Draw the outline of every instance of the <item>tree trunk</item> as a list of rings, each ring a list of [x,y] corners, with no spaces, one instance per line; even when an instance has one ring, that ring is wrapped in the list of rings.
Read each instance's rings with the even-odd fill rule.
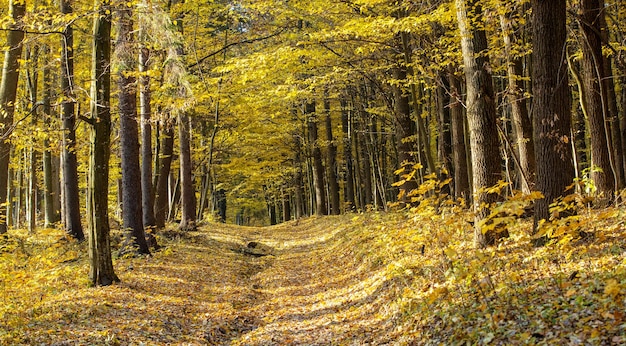
[[[532,54],[533,110],[534,138],[537,172],[536,189],[545,196],[535,202],[534,228],[536,232],[540,220],[550,220],[549,205],[556,199],[565,195],[567,187],[572,183],[574,176],[574,168],[570,143],[571,117],[571,95],[568,83],[567,62],[563,53],[565,47],[567,34],[566,29],[566,0],[531,0],[531,5],[533,9],[532,24],[534,37],[542,39],[535,39]],[[538,246],[544,242],[545,237],[533,242]]]
[[[332,215],[340,215],[340,204],[339,187],[337,175],[337,147],[333,136],[330,106],[330,100],[325,100],[324,102],[326,135],[328,143],[327,162],[327,174],[328,178],[330,210]]]
[[[299,219],[305,216],[305,210],[304,203],[305,205],[304,188],[303,190],[304,183],[303,176],[302,167],[304,163],[302,160],[302,140],[300,134],[294,134],[294,147],[295,152],[294,163],[294,167],[295,171],[292,184],[294,187],[295,218]]]
[[[24,31],[19,27],[25,12],[26,2],[22,1],[11,0],[9,4],[9,14],[18,27],[12,28],[7,35],[7,49],[5,53],[2,74],[2,78],[0,82],[0,115],[2,128],[0,131],[0,234],[7,233],[6,205],[8,194],[8,177],[11,146],[9,139],[12,129],[19,73],[20,59],[22,52],[22,42],[24,38]]]
[[[141,126],[141,179],[142,201],[143,223],[145,228],[151,228],[156,226],[156,221],[154,213],[154,205],[155,195],[153,190],[152,181],[153,172],[152,151],[151,93],[150,89],[149,64],[148,60],[150,55],[149,48],[141,47],[139,54],[139,70],[141,74],[139,78],[140,92],[139,98],[140,102]]]
[[[514,23],[510,13],[502,13],[500,16],[501,27],[504,34],[504,40],[506,53],[508,82],[507,96],[511,109],[513,128],[516,140],[517,157],[519,166],[521,189],[524,193],[530,193],[534,186],[535,159],[534,154],[534,146],[532,136],[532,124],[529,115],[524,94],[523,67],[521,57],[514,55],[516,39]]]
[[[464,110],[461,93],[461,84],[457,76],[451,72],[447,75],[450,83],[450,102],[451,122],[452,144],[454,175],[454,195],[456,199],[462,199],[469,203],[470,200],[470,190],[468,164],[468,155],[466,145],[466,132]]]
[[[110,110],[110,102],[111,24],[110,3],[106,0],[102,2],[95,0],[95,6],[97,11],[94,18],[92,75],[91,106],[91,144],[88,201],[88,215],[90,227],[89,247],[90,269],[89,277],[93,285],[98,286],[109,285],[119,280],[113,268],[110,244],[110,234],[108,212],[108,197],[111,119]]]
[[[161,154],[159,156],[159,160],[160,164],[158,168],[158,173],[156,177],[155,202],[154,210],[156,225],[159,228],[164,228],[167,219],[169,208],[169,183],[169,178],[173,156],[174,136],[174,127],[173,120],[169,119],[166,119],[161,122],[162,129],[160,139]]]
[[[190,123],[189,118],[186,113],[181,112],[178,117],[179,141],[180,178],[181,190],[181,207],[182,213],[179,227],[183,230],[191,231],[196,229],[196,199],[193,181],[191,152],[190,141]]]
[[[351,110],[349,110],[346,100],[342,98],[341,102],[342,122],[342,128],[344,136],[344,154],[345,168],[344,199],[347,209],[351,211],[355,210],[354,178],[354,173],[352,153],[352,131]]]
[[[61,109],[62,130],[63,136],[62,162],[63,168],[62,181],[64,209],[65,231],[76,239],[80,240],[84,239],[83,227],[81,223],[80,201],[78,179],[78,166],[76,152],[76,123],[74,85],[74,65],[73,42],[74,38],[72,25],[67,25],[63,33],[61,55],[61,88],[63,95]],[[61,12],[65,14],[71,14],[73,11],[70,0],[62,0],[60,3]]]
[[[119,16],[118,20],[116,50],[116,54],[120,63],[117,71],[118,85],[119,128],[120,141],[122,192],[123,230],[126,235],[126,240],[119,252],[123,253],[136,251],[141,254],[150,254],[144,231],[142,205],[142,173],[139,163],[139,134],[137,118],[137,81],[132,72],[136,62],[134,58],[135,52],[132,46],[134,42],[132,15],[130,8],[124,5],[118,12]]]
[[[467,116],[470,135],[470,144],[472,159],[473,185],[473,207],[475,214],[475,242],[477,247],[481,248],[495,244],[497,236],[494,230],[483,232],[483,225],[490,212],[489,208],[497,201],[497,193],[487,193],[485,189],[495,186],[501,178],[501,162],[497,126],[495,96],[487,53],[487,40],[482,21],[482,9],[476,0],[456,0],[458,22],[460,31],[467,90]]]
[[[450,94],[446,92],[450,89],[449,82],[444,74],[440,74],[439,79],[441,82],[437,89],[437,95],[436,93],[438,117],[437,119],[438,129],[438,136],[437,147],[440,169],[442,171],[448,172],[445,174],[441,174],[441,180],[445,180],[449,176],[454,174],[454,169],[452,165],[452,150],[451,111],[449,106],[451,99]],[[441,192],[450,195],[452,191],[452,186],[447,185],[443,187]]]
[[[315,113],[316,109],[315,101],[312,102],[307,102],[305,106],[305,115],[307,118],[309,136],[309,140],[312,150],[312,158],[313,162],[312,166],[313,182],[315,193],[315,197],[316,215],[328,215],[327,209],[325,188],[324,179],[324,169],[322,161],[322,156],[318,141],[318,135],[317,118]]]
[[[615,177],[611,162],[609,145],[610,141],[606,129],[607,112],[605,108],[606,92],[603,81],[606,77],[604,72],[601,35],[600,14],[604,9],[600,0],[581,0],[581,5],[583,22],[581,26],[583,34],[582,50],[583,54],[582,64],[583,72],[584,95],[586,102],[591,144],[591,156],[592,166],[591,175],[598,192],[602,198],[611,198],[615,189]]]
[[[59,176],[54,174],[53,160],[53,156],[49,137],[45,137],[44,142],[43,163],[44,191],[43,195],[44,199],[44,228],[51,228],[56,222],[60,221],[60,216],[58,210],[55,205],[55,201],[58,197],[59,192],[57,188],[58,180]],[[51,104],[52,94],[52,86],[51,69],[47,63],[43,70],[43,79],[44,91],[42,108],[45,118],[45,127],[47,131],[52,130],[51,122],[53,117]],[[50,59],[50,48],[46,45],[44,52],[44,57]]]
[[[27,200],[26,211],[27,227],[30,234],[34,234],[36,227],[38,189],[36,169],[38,158],[38,154],[35,148],[35,138],[31,138],[30,146],[28,155],[29,160],[28,167],[28,177]],[[25,60],[30,62],[30,68],[26,72],[30,103],[29,107],[32,109],[31,113],[31,124],[32,128],[36,128],[38,118],[37,105],[39,78],[38,64],[39,56],[39,48],[36,44],[26,48],[26,56]]]

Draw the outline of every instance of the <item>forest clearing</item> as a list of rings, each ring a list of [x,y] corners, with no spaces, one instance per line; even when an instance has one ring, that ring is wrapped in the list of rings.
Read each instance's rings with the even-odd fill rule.
[[[0,344],[47,345],[179,345],[354,345],[519,344],[618,345],[626,343],[626,231],[623,207],[587,212],[580,223],[595,234],[592,241],[569,240],[534,249],[529,243],[529,220],[523,220],[510,227],[511,236],[495,247],[476,250],[464,214],[436,215],[425,210],[408,213],[374,213],[308,218],[263,228],[207,223],[194,232],[164,231],[156,235],[164,247],[149,256],[115,258],[114,264],[122,282],[107,287],[88,287],[88,261],[85,248],[56,230],[43,230],[32,236],[20,231],[12,231],[10,241],[3,240],[0,246]],[[264,247],[260,253],[249,251],[252,242]]]

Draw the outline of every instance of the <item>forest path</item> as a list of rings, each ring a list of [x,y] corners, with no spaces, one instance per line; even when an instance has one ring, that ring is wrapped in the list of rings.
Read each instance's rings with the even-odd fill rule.
[[[241,345],[285,345],[290,344],[309,345],[348,344],[362,345],[371,342],[373,332],[385,332],[382,319],[374,317],[384,303],[384,296],[378,294],[382,288],[372,284],[372,278],[363,262],[345,255],[354,250],[342,248],[347,240],[344,236],[347,223],[340,218],[305,219],[299,223],[293,222],[271,227],[259,228],[228,226],[212,230],[206,234],[211,240],[222,244],[223,256],[239,264],[231,283],[236,289],[219,298],[231,303],[230,312],[222,311],[215,317],[208,316],[204,323],[203,338],[210,343]],[[249,245],[255,245],[259,252],[251,253]]]
[[[0,345],[301,345],[348,345],[383,344],[395,339],[398,311],[388,305],[397,298],[400,285],[394,285],[384,266],[367,247],[372,238],[354,237],[355,216],[311,218],[270,227],[245,227],[223,224],[207,224],[194,232],[164,231],[159,233],[163,248],[147,257],[127,257],[114,259],[114,267],[122,282],[106,287],[89,287],[87,280],[88,264],[85,244],[65,243],[61,231],[55,230],[39,235],[41,250],[29,249],[29,255],[22,254],[18,247],[11,255],[16,263],[22,263],[31,271],[19,273],[22,284],[14,286],[4,284],[2,295],[3,311],[0,315]],[[248,248],[252,241],[258,245],[253,249]],[[368,226],[359,218],[360,226]]]

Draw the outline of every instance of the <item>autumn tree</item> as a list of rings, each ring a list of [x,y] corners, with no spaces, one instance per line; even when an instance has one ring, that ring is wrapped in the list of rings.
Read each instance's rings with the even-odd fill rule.
[[[63,170],[62,181],[64,210],[65,229],[67,233],[80,240],[84,239],[84,234],[81,222],[80,204],[78,174],[78,165],[76,149],[76,100],[74,78],[74,34],[73,27],[71,24],[64,27],[61,42],[61,74],[60,79],[62,95],[63,95],[60,114],[62,125],[62,160]],[[71,0],[61,0],[60,5],[61,13],[68,15],[73,13],[72,3]]]
[[[568,83],[568,75],[565,51],[567,34],[566,27],[567,14],[566,9],[568,3],[564,0],[531,0],[533,12],[532,20],[533,40],[532,60],[533,59],[532,73],[534,141],[537,169],[537,190],[543,194],[543,198],[535,201],[534,228],[538,228],[542,220],[550,220],[549,205],[556,199],[565,195],[567,187],[572,183],[574,176],[574,171],[570,139],[571,115],[571,94]],[[534,242],[541,245],[546,238],[542,238]]]
[[[490,71],[488,52],[487,39],[482,20],[482,8],[478,1],[472,0],[456,0],[458,23],[460,31],[467,92],[467,114],[472,162],[473,182],[473,206],[475,214],[475,242],[478,247],[483,247],[494,244],[497,236],[494,229],[483,231],[485,220],[489,213],[489,208],[497,199],[497,194],[486,191],[497,184],[501,176],[501,163],[498,137],[494,88]]]
[[[16,96],[19,76],[20,60],[22,52],[22,42],[24,38],[24,32],[21,26],[21,21],[25,14],[26,5],[25,1],[11,0],[9,3],[9,13],[13,21],[7,35],[7,41],[2,72],[2,78],[0,82],[0,116],[2,129],[0,129],[0,234],[7,233],[6,207],[7,199],[7,183],[9,176],[9,163],[11,150],[11,144],[9,139],[13,126],[13,119],[15,111]]]
[[[88,203],[89,237],[90,279],[93,285],[100,286],[109,285],[119,280],[114,271],[111,253],[108,208],[109,174],[111,120],[110,102],[111,86],[110,80],[111,74],[111,13],[110,2],[95,0],[95,8],[93,34],[91,104],[91,115],[90,119],[91,131],[91,146],[88,185]]]
[[[127,235],[125,247],[134,247],[138,253],[150,254],[144,231],[142,206],[141,173],[139,162],[139,135],[137,113],[137,81],[133,74],[136,64],[135,51],[132,47],[134,40],[132,16],[132,11],[125,3],[122,8],[118,9],[118,22],[116,46],[116,52],[118,63],[117,70],[118,86],[118,101],[120,124],[120,136],[122,179],[122,192],[123,228]],[[123,248],[122,251],[130,251]]]
[[[610,156],[610,134],[607,130],[608,113],[607,92],[605,81],[609,76],[605,76],[604,61],[602,49],[601,18],[604,7],[604,1],[596,0],[581,0],[582,19],[581,26],[583,35],[581,44],[583,55],[582,63],[584,79],[583,77],[585,104],[585,110],[589,128],[591,148],[591,175],[599,194],[606,198],[611,198],[616,186],[615,177]]]

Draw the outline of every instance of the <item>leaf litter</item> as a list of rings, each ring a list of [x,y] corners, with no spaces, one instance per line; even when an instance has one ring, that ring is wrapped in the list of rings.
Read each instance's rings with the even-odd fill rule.
[[[86,246],[67,240],[60,230],[41,230],[35,235],[12,230],[8,239],[0,240],[0,344],[47,345],[376,345],[553,344],[557,342],[572,345],[617,345],[626,343],[626,234],[623,210],[588,216],[596,237],[591,242],[559,242],[537,249],[530,246],[529,220],[522,220],[510,228],[511,237],[490,249],[474,250],[471,229],[464,220],[471,217],[458,211],[453,217],[416,210],[410,212],[354,214],[334,217],[314,217],[263,228],[208,223],[196,232],[163,231],[157,235],[163,248],[151,256],[116,258],[114,265],[122,282],[108,287],[88,288]]]

